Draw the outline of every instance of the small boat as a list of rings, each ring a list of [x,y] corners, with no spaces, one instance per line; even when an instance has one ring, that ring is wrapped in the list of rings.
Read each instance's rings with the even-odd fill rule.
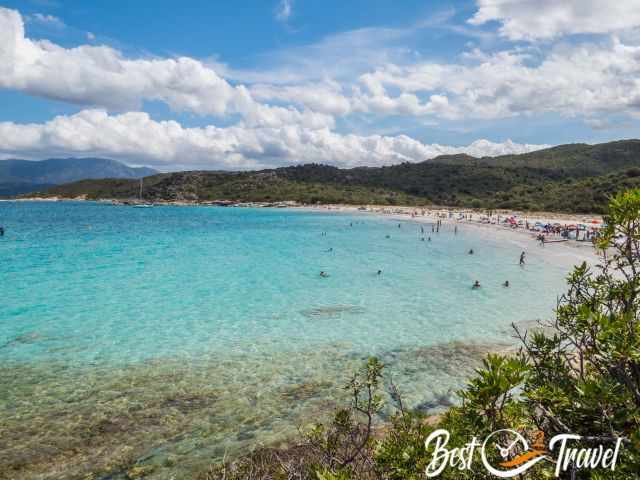
[[[145,203],[142,203],[138,204],[133,204],[134,208],[150,208],[155,206],[153,204]],[[143,181],[142,177],[140,180],[139,199],[141,201],[142,201]]]

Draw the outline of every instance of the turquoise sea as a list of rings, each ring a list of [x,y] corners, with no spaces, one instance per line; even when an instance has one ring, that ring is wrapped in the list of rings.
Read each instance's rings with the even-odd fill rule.
[[[579,256],[563,246],[541,248],[524,236],[496,235],[490,230],[459,224],[457,235],[449,224],[432,234],[430,224],[419,224],[380,216],[295,210],[165,206],[141,209],[86,202],[0,202],[0,223],[7,233],[0,240],[0,356],[1,368],[0,419],[5,434],[0,440],[0,477],[15,478],[81,478],[91,471],[95,478],[123,478],[133,465],[147,470],[148,478],[186,478],[222,455],[292,438],[304,423],[328,412],[343,400],[340,386],[368,355],[379,355],[410,404],[429,412],[450,405],[485,351],[513,346],[511,322],[525,326],[551,315],[566,275]],[[527,267],[517,265],[521,250],[527,250]],[[470,289],[476,278],[483,288]],[[511,288],[500,286],[509,279]]]

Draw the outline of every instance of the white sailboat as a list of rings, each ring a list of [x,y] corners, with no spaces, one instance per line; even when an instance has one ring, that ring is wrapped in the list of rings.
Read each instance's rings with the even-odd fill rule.
[[[136,204],[135,203],[134,208],[150,208],[154,206],[153,204],[145,203],[139,203],[141,204]],[[141,177],[140,179],[139,199],[141,202],[142,200],[143,180]]]

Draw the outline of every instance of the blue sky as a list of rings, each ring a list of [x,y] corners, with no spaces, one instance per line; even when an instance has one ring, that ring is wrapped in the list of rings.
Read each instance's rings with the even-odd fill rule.
[[[381,1],[325,1],[293,0],[214,2],[135,1],[92,2],[53,0],[0,1],[0,91],[0,158],[44,158],[52,156],[103,156],[167,170],[186,168],[259,168],[315,161],[343,166],[392,164],[402,161],[422,161],[442,153],[466,152],[477,156],[528,151],[548,145],[639,137],[640,93],[640,2],[621,0],[613,6],[604,1],[557,0]]]

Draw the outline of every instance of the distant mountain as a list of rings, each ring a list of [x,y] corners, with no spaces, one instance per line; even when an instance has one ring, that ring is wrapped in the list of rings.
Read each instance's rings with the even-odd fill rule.
[[[51,159],[39,161],[17,160],[0,160],[0,195],[14,195],[43,190],[52,186],[87,179],[120,178],[135,179],[150,175],[157,174],[155,170],[143,167],[139,168],[130,167],[114,160],[98,158],[68,158],[64,159]]]
[[[242,201],[272,201],[293,200],[306,203],[330,203],[406,205],[435,205],[575,212],[601,212],[607,202],[608,195],[619,190],[640,186],[640,140],[625,140],[596,145],[576,144],[560,146],[524,154],[477,158],[466,155],[448,155],[417,163],[406,163],[385,167],[362,167],[349,169],[313,164],[250,172],[216,172],[200,171],[159,174],[145,178],[143,195],[148,200],[185,200],[202,201],[218,199]],[[70,197],[85,195],[89,198],[136,198],[139,186],[134,180],[107,180],[86,180],[49,188],[42,195]]]

